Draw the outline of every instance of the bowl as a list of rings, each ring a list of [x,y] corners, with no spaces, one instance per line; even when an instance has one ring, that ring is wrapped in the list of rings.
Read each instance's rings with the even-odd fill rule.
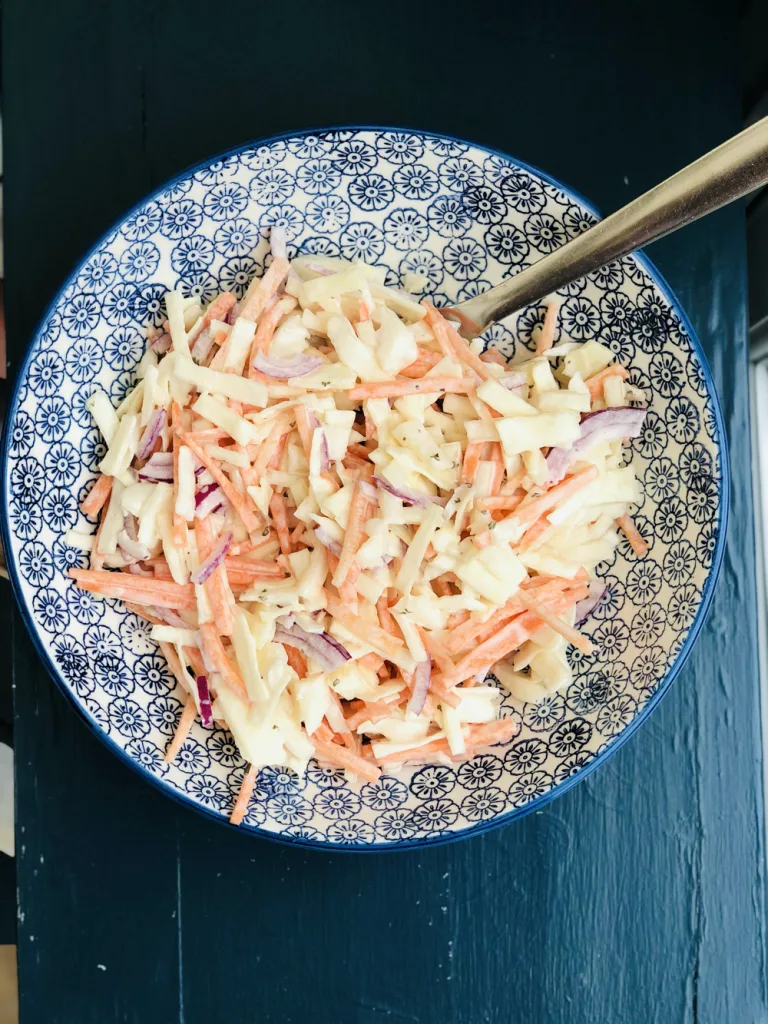
[[[130,387],[144,344],[142,328],[163,321],[163,293],[177,285],[206,301],[223,288],[241,293],[253,275],[262,273],[270,225],[283,225],[290,250],[359,259],[387,267],[389,282],[420,274],[427,294],[438,307],[474,295],[522,269],[595,223],[596,213],[584,200],[550,177],[506,155],[450,137],[397,129],[347,128],[293,134],[242,147],[188,170],[130,211],[88,254],[54,300],[34,337],[16,383],[3,439],[3,543],[16,595],[33,639],[55,681],[96,736],[161,790],[217,821],[226,822],[245,768],[229,733],[197,723],[172,767],[162,757],[182,708],[173,679],[142,621],[113,601],[102,601],[72,586],[66,572],[86,559],[62,541],[67,529],[88,524],[78,506],[106,449],[84,405],[96,383],[118,402]],[[722,558],[727,513],[728,469],[722,418],[706,361],[684,312],[647,259],[631,255],[562,290],[560,329],[576,342],[596,338],[611,348],[651,399],[644,431],[632,444],[632,457],[646,493],[635,520],[650,550],[639,560],[625,542],[599,570],[607,590],[585,626],[600,652],[588,657],[572,649],[573,685],[531,706],[505,697],[502,713],[517,716],[522,730],[509,744],[490,748],[462,765],[411,767],[372,784],[350,785],[340,771],[311,763],[304,778],[281,768],[263,768],[242,830],[288,843],[356,850],[409,848],[476,834],[529,813],[571,787],[608,758],[648,716],[679,672],[704,622]],[[487,341],[509,357],[520,345],[530,348],[545,307],[534,305],[486,331]]]

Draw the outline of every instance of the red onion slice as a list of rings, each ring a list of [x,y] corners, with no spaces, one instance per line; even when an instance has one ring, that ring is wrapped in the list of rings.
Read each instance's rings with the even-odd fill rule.
[[[322,358],[308,354],[301,354],[292,359],[283,359],[273,356],[269,356],[259,352],[252,363],[254,368],[267,376],[282,379],[303,376],[319,368],[323,363]]]
[[[373,502],[378,502],[378,496],[376,487],[366,480],[360,479],[359,484],[360,490],[367,500]]]
[[[636,437],[640,434],[646,413],[646,409],[628,408],[614,408],[597,411],[584,416],[580,425],[581,436],[570,449],[553,448],[547,456],[547,463],[549,471],[548,483],[552,485],[561,481],[572,463],[578,460],[581,454],[595,444]]]
[[[166,353],[170,349],[171,343],[171,336],[166,332],[162,332],[157,335],[151,343],[151,349],[161,355]]]
[[[190,624],[181,617],[174,609],[157,609],[157,615],[170,625],[182,629],[190,629]]]
[[[513,371],[498,378],[498,381],[508,390],[516,391],[527,386],[527,378],[525,374],[519,371]]]
[[[311,272],[316,274],[319,276],[330,276],[337,272],[337,271],[332,268],[325,266],[325,265],[312,262],[305,262],[304,267]]]
[[[138,458],[143,459],[148,457],[166,422],[166,410],[162,408],[153,412],[139,441],[137,452]]]
[[[233,534],[230,532],[221,536],[218,540],[210,554],[190,577],[193,584],[203,584],[224,560],[233,540]]]
[[[342,544],[336,540],[321,526],[317,526],[314,531],[316,537],[325,548],[333,554],[339,557],[342,550]]]
[[[214,340],[209,327],[205,327],[200,333],[194,343],[190,352],[191,358],[199,364],[204,363],[210,353]]]
[[[154,575],[152,571],[143,569],[138,563],[135,562],[128,564],[128,569],[132,574],[144,577],[154,578]]]
[[[205,727],[211,725],[213,720],[211,699],[208,684],[207,677],[203,675],[199,675],[195,679],[199,702],[202,723]]]
[[[312,658],[328,672],[342,667],[351,657],[346,648],[326,632],[314,634],[308,633],[289,619],[284,619],[277,622],[274,638],[275,642],[286,643],[294,646],[307,656]]]
[[[207,675],[211,676],[217,671],[215,666],[211,664],[206,651],[206,648],[203,642],[201,633],[198,631],[196,634],[196,644],[200,652]]]
[[[606,585],[601,581],[591,581],[588,586],[588,596],[584,599],[578,602],[575,607],[575,624],[578,626],[587,618],[599,603],[606,589]]]
[[[378,476],[373,476],[373,482],[386,491],[408,504],[420,507],[425,507],[430,503],[435,503],[443,507],[446,505],[448,499],[418,492],[412,489],[403,487],[396,487],[388,482],[385,478]]]
[[[196,506],[195,511],[195,518],[202,519],[217,511],[229,502],[218,484],[215,482],[199,489],[195,497]]]
[[[431,658],[425,660],[417,664],[413,679],[413,689],[406,708],[407,713],[412,713],[416,715],[420,715],[426,702],[431,680]]]
[[[124,529],[130,539],[134,541],[138,540],[137,523],[136,517],[132,514],[126,514],[124,517]]]
[[[327,437],[324,431],[321,431],[320,438],[321,436],[321,473],[325,472],[329,469],[330,463],[330,455]]]
[[[150,551],[145,545],[130,537],[127,531],[124,529],[117,534],[117,542],[124,559],[130,562],[131,560],[142,561],[150,557]]]
[[[343,662],[350,660],[351,656],[345,646],[331,635],[324,631],[323,633],[318,635],[338,653]],[[313,634],[307,634],[312,638]]]
[[[159,452],[153,454],[147,462],[138,472],[138,479],[141,481],[152,482],[173,482],[173,455],[169,452]]]

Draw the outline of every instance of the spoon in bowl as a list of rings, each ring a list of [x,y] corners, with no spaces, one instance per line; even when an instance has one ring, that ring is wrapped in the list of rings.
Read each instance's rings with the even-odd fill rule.
[[[483,293],[444,311],[460,320],[460,332],[468,339],[475,337],[493,323],[606,265],[749,193],[768,182],[768,120],[767,116],[711,151],[520,273]]]

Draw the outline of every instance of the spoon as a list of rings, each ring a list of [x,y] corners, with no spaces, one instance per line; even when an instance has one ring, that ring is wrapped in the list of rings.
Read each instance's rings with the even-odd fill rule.
[[[666,235],[768,183],[768,117],[765,117],[656,186],[517,275],[479,295],[446,310],[459,319],[463,336],[471,339],[495,322],[623,256]]]

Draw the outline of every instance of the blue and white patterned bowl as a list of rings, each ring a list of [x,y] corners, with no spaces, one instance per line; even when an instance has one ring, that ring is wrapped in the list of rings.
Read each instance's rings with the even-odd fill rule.
[[[162,294],[176,285],[206,301],[223,288],[242,293],[251,276],[262,273],[269,225],[284,226],[291,255],[298,251],[360,259],[386,267],[393,284],[409,271],[427,279],[426,293],[439,306],[474,295],[529,265],[593,224],[597,216],[583,200],[550,178],[505,156],[449,137],[366,127],[298,134],[239,149],[185,173],[130,212],[91,252],[59,293],[38,330],[18,378],[3,442],[3,540],[14,587],[31,634],[55,680],[97,736],[163,790],[219,821],[225,822],[241,783],[243,763],[229,734],[197,723],[173,767],[164,764],[162,754],[182,709],[173,679],[138,617],[73,587],[65,573],[86,559],[61,541],[68,528],[87,525],[78,506],[105,449],[84,404],[96,383],[118,401],[125,393],[144,346],[142,327],[163,320]],[[474,834],[529,813],[583,778],[614,751],[648,715],[679,671],[702,625],[720,566],[727,514],[728,470],[721,414],[701,348],[672,294],[646,259],[631,256],[563,290],[561,328],[575,341],[598,338],[631,368],[631,379],[652,397],[643,435],[634,442],[633,458],[646,493],[635,520],[651,548],[640,561],[623,542],[612,561],[600,567],[608,589],[587,627],[601,653],[593,658],[571,651],[576,678],[568,690],[531,706],[504,700],[523,727],[517,738],[458,767],[417,767],[368,785],[350,786],[337,770],[311,765],[304,779],[282,769],[263,769],[243,828],[284,842],[355,849],[414,847]],[[532,330],[543,319],[543,307],[530,308],[488,331],[489,341],[509,357],[518,345],[531,347]]]

